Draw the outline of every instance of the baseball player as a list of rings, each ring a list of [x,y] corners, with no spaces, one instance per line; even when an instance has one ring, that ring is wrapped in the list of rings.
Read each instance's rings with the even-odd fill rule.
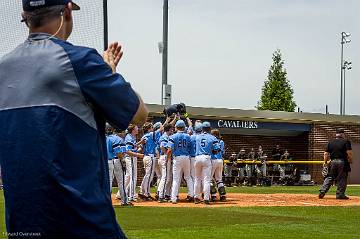
[[[171,194],[172,174],[172,163],[171,158],[167,158],[167,154],[169,143],[169,137],[172,135],[173,131],[173,127],[169,124],[165,124],[164,127],[164,132],[162,136],[161,136],[159,140],[160,154],[159,163],[161,170],[161,178],[160,182],[158,186],[158,202],[163,203],[161,202],[166,202],[169,198]]]
[[[246,180],[246,185],[248,186],[252,186],[254,183],[254,178],[253,174],[254,166],[253,164],[245,164]],[[251,148],[251,149],[248,155],[248,159],[251,160],[256,161],[256,153],[254,149],[255,148]]]
[[[190,159],[189,155],[191,147],[190,135],[185,132],[185,128],[186,126],[184,120],[178,120],[175,126],[177,131],[174,135],[170,136],[169,143],[169,148],[167,154],[168,159],[173,155],[173,179],[171,197],[171,201],[174,205],[178,202],[177,198],[179,187],[180,186],[182,173],[184,173],[184,177],[187,184],[188,191],[188,195],[187,200],[189,201],[193,201],[194,195],[194,189],[193,182],[190,175]]]
[[[111,134],[106,137],[107,148],[108,154],[109,172],[110,184],[110,193],[112,190],[112,182],[115,175],[118,186],[118,191],[116,197],[122,201],[122,206],[132,206],[132,204],[128,202],[128,200],[125,189],[124,178],[125,174],[123,170],[122,160],[123,156],[126,151],[126,147],[123,138],[116,134]]]
[[[213,154],[211,154],[211,162],[212,168],[211,177],[215,179],[216,186],[214,191],[215,193],[211,195],[211,199],[214,200],[216,199],[216,189],[217,189],[220,195],[220,201],[226,201],[226,193],[223,181],[222,182],[223,166],[223,157],[225,153],[225,147],[224,142],[221,138],[220,133],[218,129],[213,129],[211,132],[212,135],[216,137],[219,142],[220,149],[217,153]]]
[[[117,181],[118,186],[118,190],[116,194],[116,198],[121,200],[123,206],[130,205],[131,207],[132,203],[128,201],[128,197],[126,193],[125,184],[125,167],[126,169],[124,158],[124,154],[126,151],[126,146],[125,141],[126,131],[121,131],[115,135],[118,139],[118,143],[113,145],[113,148],[117,156],[114,160],[114,175]]]
[[[112,141],[113,135],[113,128],[108,124],[106,124],[106,139],[107,153],[108,163],[110,187],[110,192],[112,192],[112,185],[114,174],[114,169],[113,158],[116,156],[114,155],[113,154],[113,148],[112,150],[113,143],[113,139]]]
[[[201,134],[202,130],[202,123],[200,122],[196,122],[194,126],[194,132],[191,136],[190,138],[192,147],[191,146],[190,153],[190,170],[191,177],[193,181],[194,183],[195,181],[195,170],[194,163],[195,165],[196,147],[196,139],[197,135]]]
[[[161,131],[161,134],[158,134],[156,140],[156,144],[154,162],[154,176],[156,176],[157,182],[156,180],[156,184],[158,187],[161,179],[161,167],[159,162],[160,154],[160,150],[159,141],[162,133]],[[161,122],[156,122],[153,126],[155,132],[159,130],[163,125]],[[158,197],[158,191],[156,196]]]
[[[238,182],[239,184],[244,183],[245,173],[245,164],[241,163],[238,163],[237,166],[238,170],[238,174],[239,180]],[[246,152],[244,148],[241,148],[241,149],[237,155],[236,158],[241,160],[244,161],[248,158],[247,157]]]
[[[194,163],[195,169],[195,205],[201,202],[200,198],[201,196],[201,182],[203,182],[204,204],[210,204],[210,192],[211,170],[212,170],[211,165],[211,154],[216,153],[221,150],[220,149],[218,141],[214,136],[210,134],[211,128],[209,121],[202,124],[203,133],[202,133],[196,137],[196,150],[195,165]]]
[[[127,132],[128,132],[125,138],[126,149],[125,162],[126,166],[125,183],[125,188],[130,202],[132,201],[136,201],[137,199],[136,193],[137,173],[137,158],[143,158],[143,154],[138,153],[138,145],[136,142],[136,137],[138,134],[138,127],[132,124],[128,126]]]
[[[145,174],[142,181],[141,186],[140,193],[137,195],[144,200],[153,200],[155,199],[151,197],[150,192],[150,188],[154,173],[155,163],[155,152],[157,139],[161,136],[161,131],[162,129],[155,132],[154,133],[153,124],[148,122],[149,123],[145,123],[143,127],[144,135],[142,138],[144,154],[143,162],[145,171]]]
[[[255,157],[257,160],[261,161],[261,165],[259,165],[255,164],[255,170],[257,178],[258,184],[260,185],[264,184],[264,181],[267,176],[267,157],[262,148],[262,146],[259,146],[258,150]]]
[[[22,0],[23,9],[22,20],[29,29],[28,38],[0,60],[0,156],[3,175],[7,234],[11,238],[26,238],[33,237],[57,239],[62,238],[126,238],[116,221],[115,212],[111,204],[105,132],[105,120],[109,121],[119,129],[124,129],[132,122],[140,124],[148,117],[146,107],[131,87],[116,70],[122,55],[121,47],[116,43],[109,46],[102,58],[95,49],[74,45],[67,41],[74,29],[80,26],[75,23],[74,10],[79,10],[79,6],[68,0]]]

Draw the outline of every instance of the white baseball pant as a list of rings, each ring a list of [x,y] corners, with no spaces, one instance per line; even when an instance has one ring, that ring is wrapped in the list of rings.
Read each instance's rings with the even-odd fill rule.
[[[195,165],[194,167],[195,161],[195,157],[190,157],[190,173],[193,180],[194,182],[195,180]]]
[[[135,157],[126,156],[125,159],[126,168],[125,181],[125,185],[126,193],[130,201],[133,200],[134,200],[137,198],[136,193],[137,173],[137,158]]]
[[[179,189],[181,182],[182,177],[182,173],[184,174],[184,178],[186,182],[188,190],[188,195],[192,197],[194,196],[194,187],[193,182],[190,175],[190,160],[189,156],[175,156],[173,160],[173,179],[171,197],[172,202],[176,202]]]
[[[279,171],[280,175],[280,179],[284,179],[285,178],[285,174],[286,166],[284,165],[276,165],[279,167],[277,167]]]
[[[160,199],[164,199],[166,195],[167,196],[170,195],[170,192],[172,180],[172,174],[171,161],[167,159],[167,155],[161,155],[158,162],[161,169],[161,178],[160,182],[158,186],[158,195]]]
[[[109,177],[110,187],[110,195],[112,192],[112,184],[114,176],[114,166],[113,159],[109,160],[108,161]]]
[[[210,198],[210,191],[211,171],[212,167],[211,166],[211,160],[209,155],[200,155],[195,157],[195,165],[194,163],[195,169],[195,198],[201,199],[201,182],[203,182],[203,186],[204,200],[209,200]]]
[[[157,179],[156,185],[159,186],[159,185],[161,178],[161,174],[162,172],[161,167],[159,162],[159,158],[155,157],[154,160],[154,175],[156,175]]]
[[[141,194],[146,196],[150,196],[150,191],[151,181],[153,180],[155,164],[154,155],[146,155],[145,157],[144,155],[143,162],[144,166],[145,174],[142,181],[141,186]]]
[[[221,159],[220,159],[211,160],[212,169],[211,176],[211,177],[215,179],[216,185],[217,190],[220,187],[224,187],[223,180],[222,182],[223,166],[223,160]]]
[[[128,199],[125,188],[125,174],[122,159],[120,159],[116,158],[115,160],[114,158],[114,174],[117,181],[118,189],[116,196],[119,200],[120,197],[123,204],[124,204],[128,203]]]

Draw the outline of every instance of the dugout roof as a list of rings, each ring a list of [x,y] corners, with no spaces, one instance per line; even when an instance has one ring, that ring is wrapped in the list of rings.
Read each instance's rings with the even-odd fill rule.
[[[345,116],[329,114],[311,113],[284,112],[274,111],[245,110],[237,109],[213,108],[195,107],[187,106],[187,111],[192,118],[203,119],[245,120],[253,121],[254,120],[261,122],[280,122],[298,124],[305,124],[322,123],[338,125],[360,125],[360,116],[352,115],[345,115]],[[147,104],[150,114],[150,116],[157,117],[163,115],[164,106],[155,104]]]
[[[360,116],[344,116],[327,114],[313,113],[282,112],[270,111],[246,110],[237,109],[215,108],[193,107],[187,105],[187,111],[192,119],[200,119],[209,121],[212,127],[220,130],[222,134],[262,135],[265,136],[297,136],[311,131],[312,124],[321,124],[334,125],[334,127],[338,127],[342,125],[360,125]],[[164,106],[153,104],[146,104],[154,121],[162,121]]]

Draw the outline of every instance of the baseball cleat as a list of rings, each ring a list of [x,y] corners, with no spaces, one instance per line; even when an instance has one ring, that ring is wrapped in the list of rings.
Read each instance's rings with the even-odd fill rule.
[[[192,197],[188,195],[186,199],[187,202],[194,202],[194,197]]]
[[[348,196],[344,195],[340,196],[337,196],[336,199],[343,200],[347,200],[350,198]]]
[[[209,199],[213,202],[217,201],[216,200],[216,196],[211,196],[211,199]]]
[[[158,201],[160,203],[164,203],[168,201],[163,198],[159,198]]]
[[[197,204],[201,203],[201,200],[197,198],[194,198],[194,203]]]
[[[318,197],[320,198],[318,199],[323,199],[325,195],[325,193],[324,192],[320,192]]]
[[[135,206],[133,204],[129,202],[130,203],[122,203],[121,206],[124,207],[128,207]]]
[[[209,205],[210,205],[210,201],[208,200],[204,200],[204,204]]]
[[[220,196],[220,201],[222,202],[226,202],[226,196],[222,195],[224,196]]]
[[[146,198],[146,196],[140,193],[138,193],[138,197],[141,198],[139,199]]]
[[[158,200],[150,195],[147,197],[150,201],[156,201]]]
[[[165,195],[165,200],[169,202],[170,200],[171,202],[171,196]]]

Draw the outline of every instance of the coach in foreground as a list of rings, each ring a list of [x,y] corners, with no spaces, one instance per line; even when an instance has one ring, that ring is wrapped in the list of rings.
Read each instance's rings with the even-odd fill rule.
[[[129,123],[142,124],[146,119],[147,111],[141,99],[124,79],[116,71],[116,67],[122,55],[121,48],[117,43],[111,45],[104,55],[104,59],[93,49],[75,46],[66,41],[72,32],[73,22],[72,11],[81,9],[70,0],[23,0],[23,20],[29,28],[30,33],[28,39],[0,61],[0,155],[4,184],[6,215],[6,224],[9,237],[13,235],[31,233],[39,238],[126,238],[117,223],[111,202],[105,140],[105,120],[119,129],[126,129]]]
[[[351,170],[350,165],[352,162],[352,149],[350,141],[345,139],[344,130],[342,129],[337,129],[335,139],[331,140],[328,144],[326,150],[324,154],[324,164],[330,163],[329,171],[325,178],[323,185],[320,189],[319,198],[323,198],[328,191],[335,180],[337,181],[336,199],[349,199],[345,194],[347,183],[348,174]]]

